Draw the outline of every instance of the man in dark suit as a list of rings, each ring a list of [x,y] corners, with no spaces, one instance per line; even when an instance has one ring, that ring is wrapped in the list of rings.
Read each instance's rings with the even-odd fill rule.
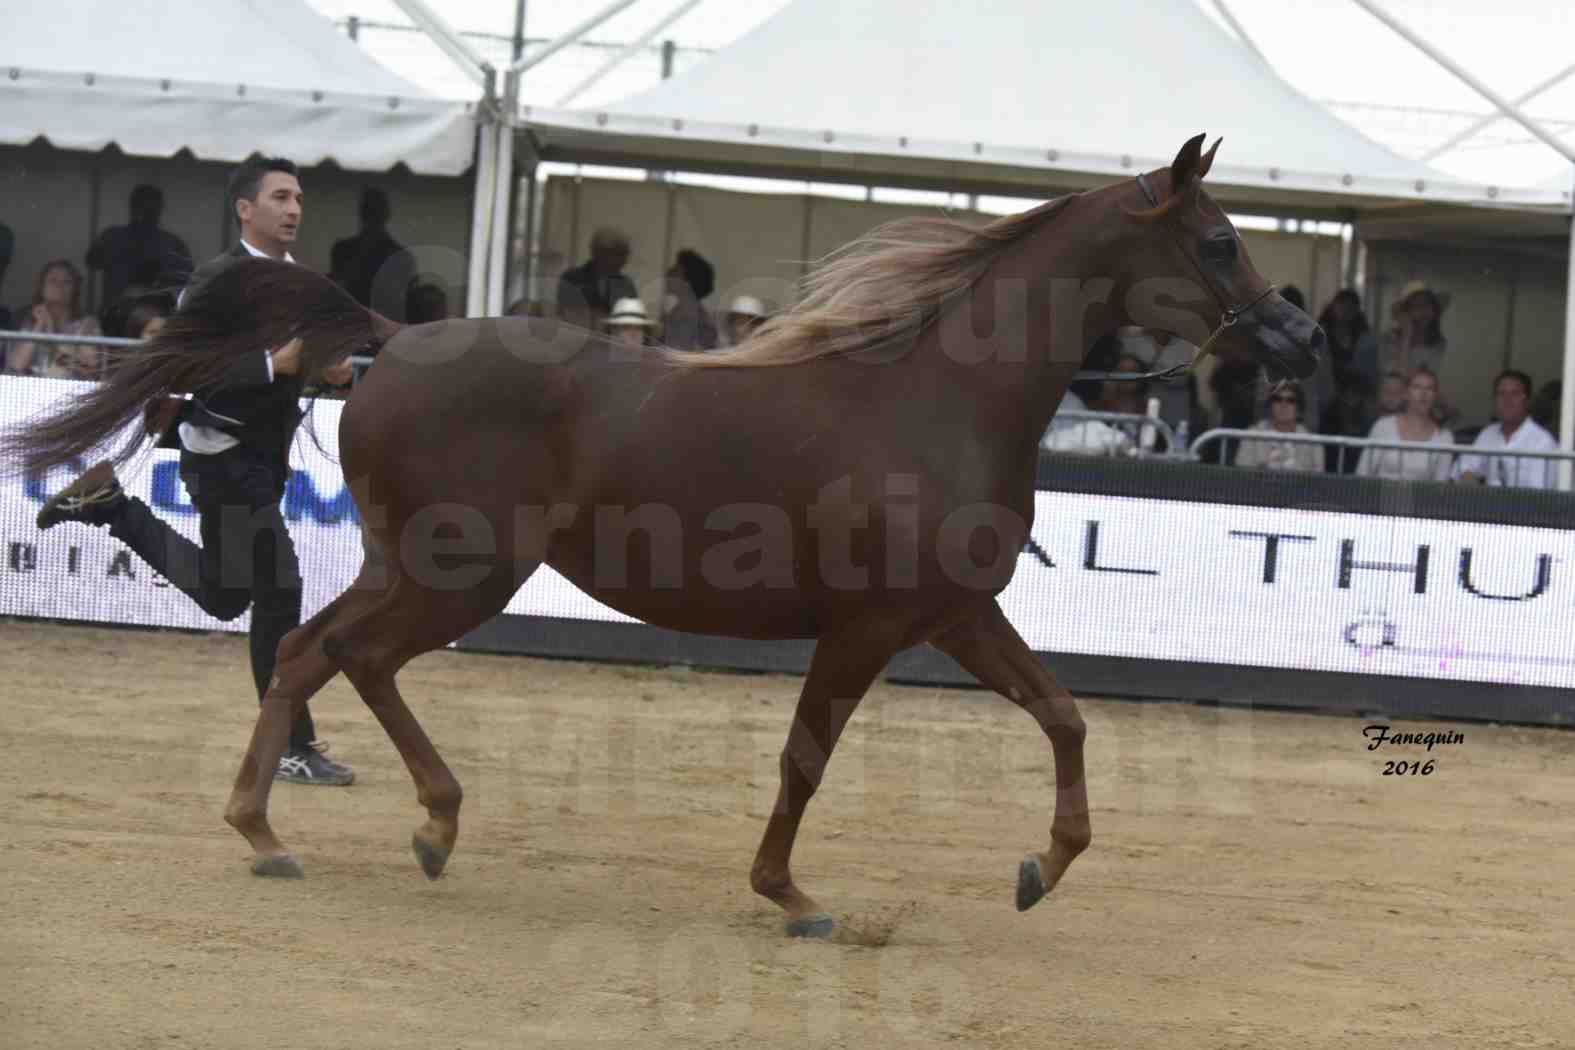
[[[251,607],[250,658],[259,699],[271,683],[279,641],[302,621],[300,565],[280,509],[289,470],[288,452],[301,418],[301,344],[297,338],[236,368],[219,384],[200,391],[182,405],[177,428],[181,478],[200,516],[200,549],[157,517],[145,503],[123,492],[108,461],[95,466],[43,505],[36,522],[41,530],[69,520],[103,526],[208,613],[222,620],[234,619]],[[248,160],[232,174],[227,195],[240,226],[241,239],[231,250],[199,267],[189,287],[196,287],[236,259],[257,255],[294,263],[288,249],[295,241],[302,215],[302,197],[296,165],[278,158]],[[302,711],[274,776],[279,779],[308,784],[349,785],[355,777],[350,769],[325,757],[308,711]],[[345,382],[348,360],[325,376],[331,383]]]
[[[599,331],[618,299],[640,297],[634,281],[622,272],[630,256],[629,238],[622,231],[604,226],[593,233],[590,248],[591,257],[584,264],[566,271],[559,278],[557,294],[558,316],[568,322],[589,329]]]

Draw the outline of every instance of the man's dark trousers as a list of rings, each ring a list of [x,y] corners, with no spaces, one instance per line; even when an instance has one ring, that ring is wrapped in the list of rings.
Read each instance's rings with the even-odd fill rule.
[[[302,584],[298,558],[280,509],[288,472],[242,445],[222,452],[205,455],[182,450],[179,474],[200,517],[200,549],[163,521],[141,500],[129,496],[109,531],[165,578],[218,620],[232,620],[251,606],[250,658],[260,700],[272,680],[279,641],[301,622]],[[290,748],[304,750],[316,737],[310,714],[304,709],[291,728]]]

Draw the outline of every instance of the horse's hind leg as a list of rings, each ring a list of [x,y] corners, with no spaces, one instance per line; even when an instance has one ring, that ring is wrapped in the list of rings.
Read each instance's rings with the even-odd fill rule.
[[[1072,696],[1060,686],[1012,626],[994,601],[981,615],[952,628],[930,641],[983,683],[1021,707],[1035,719],[1050,740],[1055,758],[1056,798],[1049,851],[1032,854],[1020,864],[1016,903],[1019,911],[1026,910],[1053,889],[1074,859],[1091,843],[1091,833],[1084,773],[1083,751],[1086,729]]]
[[[279,759],[287,744],[290,726],[311,697],[339,671],[321,648],[323,633],[367,600],[368,594],[354,585],[281,640],[273,679],[265,695],[246,754],[241,763],[224,816],[226,821],[246,838],[256,852],[252,870],[259,875],[300,878],[302,870],[273,831],[267,817],[268,798]]]
[[[399,669],[416,656],[452,642],[499,613],[536,566],[499,561],[482,584],[462,589],[428,589],[397,571],[389,592],[371,609],[356,620],[328,631],[323,644],[330,658],[341,668],[379,721],[403,759],[416,786],[418,802],[428,811],[428,819],[413,835],[412,845],[425,876],[433,880],[441,874],[457,839],[462,788],[402,698],[394,680]]]

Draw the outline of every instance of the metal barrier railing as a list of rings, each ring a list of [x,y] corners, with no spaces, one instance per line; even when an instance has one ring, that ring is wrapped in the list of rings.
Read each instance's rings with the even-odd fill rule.
[[[1083,455],[1110,456],[1174,456],[1184,451],[1174,429],[1164,420],[1155,416],[1087,410],[1068,410],[1056,413],[1040,445],[1046,451]],[[1125,443],[1108,442],[1106,431],[1085,424],[1103,424],[1104,428],[1115,431],[1126,439]],[[1161,453],[1153,451],[1160,437],[1164,439],[1165,451]]]
[[[1187,451],[1187,459],[1200,460],[1200,449],[1209,442],[1231,440],[1313,445],[1354,449],[1359,453],[1370,449],[1422,453],[1449,457],[1453,464],[1461,456],[1548,460],[1575,465],[1575,452],[1562,450],[1545,452],[1513,449],[1497,449],[1468,445],[1379,440],[1363,437],[1301,433],[1286,433],[1270,430],[1223,428],[1213,428],[1197,436]],[[1561,481],[1554,487],[1568,491],[1570,486],[1567,477],[1569,468],[1554,473]]]
[[[31,342],[64,345],[79,345],[133,348],[147,345],[146,340],[130,339],[98,335],[83,335],[37,332],[18,330],[0,329],[0,345],[15,342]],[[359,380],[375,358],[365,355],[352,355],[350,359],[353,367],[352,385]]]

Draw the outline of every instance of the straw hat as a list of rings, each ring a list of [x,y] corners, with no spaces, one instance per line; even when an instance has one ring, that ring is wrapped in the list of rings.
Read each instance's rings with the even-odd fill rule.
[[[637,327],[654,328],[656,323],[649,318],[642,300],[630,297],[617,300],[606,322],[607,327]]]
[[[728,312],[729,316],[740,316],[757,318],[766,317],[766,310],[762,301],[754,296],[742,295],[735,298],[730,305]]]
[[[1448,304],[1449,297],[1434,290],[1424,281],[1415,279],[1406,283],[1401,289],[1391,308],[1393,313],[1398,314],[1405,306],[1411,298],[1419,294],[1432,295],[1437,305],[1438,312],[1441,316]]]

